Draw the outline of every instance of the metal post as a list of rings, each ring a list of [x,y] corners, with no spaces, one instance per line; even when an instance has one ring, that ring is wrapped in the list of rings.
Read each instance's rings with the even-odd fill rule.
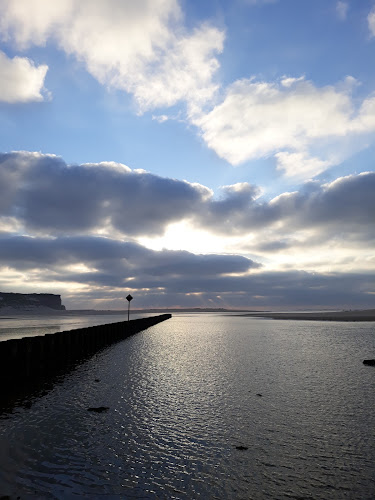
[[[134,298],[129,294],[126,298],[128,301],[128,321],[129,323],[130,307],[130,301]]]

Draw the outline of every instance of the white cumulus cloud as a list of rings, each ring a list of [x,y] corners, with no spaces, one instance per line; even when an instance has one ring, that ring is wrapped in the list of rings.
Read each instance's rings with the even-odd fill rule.
[[[277,169],[282,170],[288,176],[292,176],[296,178],[300,177],[301,179],[305,179],[309,177],[313,177],[324,171],[331,166],[335,164],[335,161],[323,160],[316,157],[311,157],[305,152],[288,153],[284,151],[275,154],[277,161]]]
[[[207,114],[202,114],[194,119],[194,123],[198,126],[207,145],[221,157],[233,165],[238,165],[246,161],[275,155],[280,167],[289,175],[293,175],[309,177],[317,174],[343,158],[334,157],[338,142],[375,131],[375,98],[370,96],[357,108],[350,92],[357,83],[352,77],[347,77],[344,82],[334,86],[318,87],[303,78],[289,78],[283,77],[281,81],[273,82],[256,81],[255,78],[239,80],[229,87],[223,100]],[[318,159],[311,151],[318,146],[322,146],[323,157]]]
[[[257,5],[268,4],[275,3],[279,0],[244,0],[242,1],[246,4],[253,5]]]
[[[141,111],[152,108],[173,105],[180,101],[186,101],[193,106],[213,97],[216,87],[212,80],[218,65],[216,54],[222,50],[224,33],[213,26],[205,24],[188,31],[183,24],[183,17],[177,0],[81,0],[61,0],[54,2],[47,0],[0,0],[0,26],[3,37],[14,41],[20,49],[35,45],[44,45],[51,39],[62,49],[84,63],[88,71],[101,83],[109,87],[132,93]]]
[[[339,19],[343,21],[346,20],[348,12],[349,6],[348,2],[340,0],[338,0],[336,6],[336,11],[339,18]]]
[[[375,6],[370,12],[368,15],[367,19],[368,21],[368,25],[370,32],[371,36],[375,36]]]
[[[36,66],[32,61],[24,57],[20,57],[8,58],[6,54],[0,51],[0,101],[10,103],[37,101],[42,101],[47,94],[44,88],[44,81],[49,66],[44,65]]]

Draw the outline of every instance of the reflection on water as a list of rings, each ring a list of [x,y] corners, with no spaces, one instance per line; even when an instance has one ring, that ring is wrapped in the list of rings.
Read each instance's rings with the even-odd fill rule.
[[[44,396],[37,395],[15,407],[12,414],[4,413],[0,425],[0,494],[30,498],[70,498],[76,495],[91,498],[332,498],[371,499],[375,490],[374,414],[375,392],[375,370],[362,364],[362,360],[375,352],[373,324],[276,321],[209,314],[186,315],[182,314],[107,349],[64,377]],[[87,408],[105,406],[110,409],[102,413],[87,412]]]
[[[126,321],[128,319],[127,314],[68,314],[48,315],[21,315],[10,317],[0,317],[0,342],[5,340],[25,337],[29,337],[88,327],[98,325]],[[146,313],[138,314],[131,314],[130,319],[136,319],[152,315]]]

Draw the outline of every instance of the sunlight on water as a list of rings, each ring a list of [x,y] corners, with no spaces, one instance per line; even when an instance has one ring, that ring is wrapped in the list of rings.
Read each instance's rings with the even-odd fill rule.
[[[70,498],[76,495],[91,498],[258,498],[371,499],[375,490],[375,454],[373,446],[375,429],[375,370],[362,364],[362,360],[375,352],[374,324],[269,320],[208,314],[176,314],[173,318],[105,350],[66,375],[50,390],[20,402],[11,414],[3,413],[0,422],[0,494],[30,498]],[[110,407],[102,413],[88,412],[87,407]]]
[[[123,314],[70,314],[48,315],[41,316],[33,315],[21,315],[5,317],[0,317],[0,342],[5,340],[26,337],[30,337],[65,331],[99,325],[118,322],[127,321],[127,313]],[[156,315],[154,314],[146,314],[131,314],[129,319],[136,319],[142,317]]]

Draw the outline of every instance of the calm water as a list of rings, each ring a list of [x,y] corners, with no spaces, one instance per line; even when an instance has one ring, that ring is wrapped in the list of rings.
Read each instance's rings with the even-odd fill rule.
[[[11,414],[3,414],[0,423],[0,494],[22,498],[95,498],[115,499],[124,498],[281,499],[288,498],[337,499],[373,499],[375,495],[375,369],[362,364],[363,359],[375,356],[375,324],[268,320],[208,314],[180,314],[104,351],[65,376],[46,394],[21,402]],[[108,406],[109,410],[103,413],[88,412],[87,407]]]
[[[125,321],[128,319],[127,313],[123,314],[68,314],[48,315],[48,314],[41,316],[34,315],[0,316],[0,342],[10,339],[42,335],[64,331],[88,327],[96,325]],[[130,313],[130,319],[135,319],[147,316],[153,316],[156,314],[143,314]]]

